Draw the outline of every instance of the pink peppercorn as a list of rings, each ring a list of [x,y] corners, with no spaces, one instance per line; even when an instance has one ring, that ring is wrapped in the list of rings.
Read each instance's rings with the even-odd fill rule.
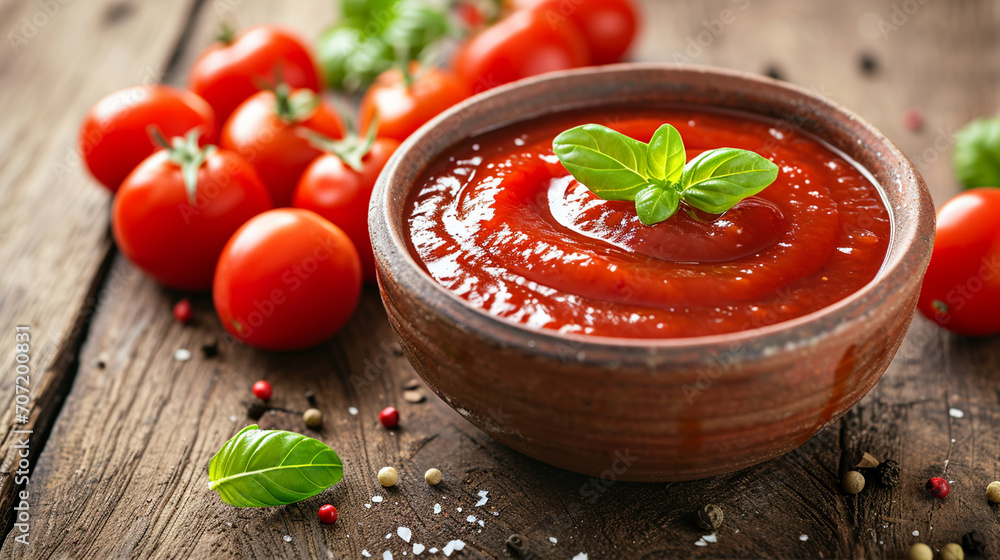
[[[928,493],[937,498],[944,498],[950,493],[950,485],[946,479],[939,477],[933,477],[927,481],[926,486],[925,486]]]
[[[332,524],[338,519],[338,511],[332,504],[327,504],[320,507],[318,511],[318,515],[321,522],[325,524]]]
[[[173,311],[174,316],[176,320],[183,324],[189,324],[193,319],[193,312],[191,304],[187,298],[183,298],[175,304]]]
[[[399,412],[393,407],[388,407],[380,412],[379,419],[382,425],[387,428],[393,428],[397,426],[399,421]]]
[[[262,380],[255,383],[252,388],[252,391],[255,396],[260,399],[266,401],[270,399],[272,395],[272,387],[269,382]]]

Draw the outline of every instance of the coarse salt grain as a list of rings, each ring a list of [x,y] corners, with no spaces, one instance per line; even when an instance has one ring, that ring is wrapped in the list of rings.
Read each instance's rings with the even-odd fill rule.
[[[555,544],[558,542],[556,537],[549,537],[549,541],[554,544]]]
[[[450,557],[453,552],[462,550],[466,544],[460,540],[453,540],[448,542],[442,550],[442,551],[446,557]]]
[[[954,418],[962,418],[964,417],[964,413],[962,410],[955,408],[951,408],[949,411],[949,415]]]
[[[435,514],[440,514],[442,510],[441,506],[439,503],[435,503],[433,509]]]
[[[180,361],[186,361],[190,360],[192,356],[190,351],[184,348],[180,348],[175,351],[174,356],[175,360]]]
[[[799,538],[800,541],[804,541],[802,542],[808,541],[809,537],[805,534],[801,534]]]
[[[588,560],[588,555],[582,552],[574,556],[572,560]]]
[[[397,528],[397,535],[406,542],[409,543],[412,537],[412,533],[410,529],[402,526]]]
[[[349,407],[348,410],[349,414],[353,415],[357,415],[359,412],[357,408],[352,406],[353,407]]]
[[[371,554],[365,549],[364,548],[361,552],[362,556],[367,557],[365,558],[371,557]]]
[[[290,542],[292,541],[292,537],[289,535],[285,535],[282,537],[285,542]]]
[[[709,535],[702,536],[702,539],[708,543],[716,543],[717,541],[717,537],[715,533],[713,533]]]
[[[375,495],[371,498],[371,502],[375,503],[379,503],[383,501],[384,498],[380,495]]]
[[[919,536],[919,532],[918,530],[914,530],[912,533],[913,536]]]
[[[393,556],[391,552],[387,550],[383,552],[383,560],[393,560]]]
[[[702,547],[707,546],[708,543],[702,539],[700,539],[694,543],[696,545],[694,546],[698,546]]]
[[[415,543],[412,550],[414,555],[418,555],[422,553],[425,549],[425,547],[423,544]]]
[[[475,505],[476,507],[480,507],[486,504],[488,500],[487,494],[489,492],[485,490],[481,490],[477,493],[480,498]]]
[[[466,519],[467,522],[471,523],[475,523],[477,519],[475,516],[471,515],[469,515]]]

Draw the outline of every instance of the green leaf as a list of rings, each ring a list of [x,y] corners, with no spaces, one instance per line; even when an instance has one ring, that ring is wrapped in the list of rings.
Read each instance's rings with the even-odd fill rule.
[[[648,151],[648,166],[652,177],[669,183],[678,181],[682,173],[686,160],[685,148],[679,132],[676,128],[669,124],[664,124],[655,132],[650,141]]]
[[[778,173],[777,165],[765,158],[753,152],[730,148],[721,148],[702,153],[686,165],[680,179],[681,197],[685,202],[701,210],[712,213],[721,213],[731,208],[743,199],[755,195],[774,182]]]
[[[636,195],[635,202],[636,210],[641,222],[648,226],[664,221],[673,215],[678,210],[680,199],[680,193],[671,185],[659,183],[648,185]]]
[[[249,425],[226,442],[209,464],[209,489],[218,491],[223,502],[239,507],[258,507],[284,505],[300,501],[315,495],[340,481],[344,475],[342,463],[335,451],[320,441],[292,432],[259,429],[257,425]]]
[[[560,134],[553,141],[554,152],[568,171],[579,181],[600,197],[609,200],[634,200],[635,195],[649,184],[649,172],[647,164],[647,145],[604,126],[593,124],[587,124],[570,129]]]
[[[992,118],[974,120],[956,133],[953,163],[957,178],[966,189],[984,186],[1000,186],[1000,120]]]

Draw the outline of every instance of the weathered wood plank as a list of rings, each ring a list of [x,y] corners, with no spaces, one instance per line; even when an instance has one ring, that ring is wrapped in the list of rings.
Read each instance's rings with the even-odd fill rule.
[[[190,558],[361,557],[364,548],[377,558],[390,549],[397,560],[408,547],[394,534],[399,525],[411,528],[416,542],[440,548],[451,539],[464,539],[466,558],[506,558],[503,542],[510,533],[522,533],[538,557],[569,558],[586,551],[590,558],[757,557],[898,557],[917,539],[940,547],[975,527],[994,543],[990,553],[999,555],[1000,523],[983,496],[986,482],[997,477],[1000,382],[996,375],[995,338],[974,341],[953,338],[918,318],[896,360],[875,390],[844,419],[783,458],[731,475],[689,483],[647,485],[590,479],[548,467],[500,446],[433,397],[420,405],[403,402],[400,391],[413,374],[394,341],[373,289],[349,326],[322,348],[299,354],[270,354],[223,344],[219,358],[202,358],[197,347],[222,333],[206,298],[197,301],[199,324],[182,328],[168,313],[175,295],[162,290],[120,259],[111,270],[108,288],[116,294],[101,305],[81,355],[79,376],[33,476],[32,549],[21,549],[8,537],[1,553],[54,558]],[[736,15],[692,60],[759,72],[776,65],[789,80],[824,92],[872,121],[919,161],[926,151],[926,175],[939,202],[954,190],[945,131],[994,108],[998,68],[983,64],[978,48],[992,39],[997,16],[990,2],[926,3],[886,38],[862,31],[893,14],[893,2],[789,3],[731,0],[698,3],[649,1],[645,3],[656,32],[645,33],[637,58],[670,61],[728,8]],[[325,416],[324,429],[316,434],[339,451],[347,464],[345,481],[318,497],[282,509],[240,510],[223,505],[207,488],[206,462],[226,439],[249,421],[242,403],[250,398],[248,386],[259,377],[274,382],[276,411],[261,418],[261,427],[305,431],[299,415],[306,407],[304,391],[313,391]],[[837,480],[842,455],[860,449],[902,463],[902,484],[893,490],[871,487],[853,498],[840,493]],[[240,25],[278,19],[311,37],[329,18],[329,6],[317,0],[302,8],[245,0],[234,5]],[[727,517],[717,543],[696,547],[701,532],[691,523],[692,510],[708,501],[722,506]],[[217,2],[205,4],[179,66],[188,65],[213,29]],[[952,495],[945,501],[929,499],[921,490],[924,479],[940,473],[955,481]],[[377,411],[391,404],[402,410],[401,430],[388,432],[377,425]],[[922,133],[907,132],[900,121],[906,106],[919,107],[928,120]],[[383,465],[395,465],[403,479],[396,489],[380,489],[373,475]],[[324,527],[315,520],[316,507],[329,501],[342,511],[337,525]],[[445,472],[445,484],[432,490],[421,481],[422,472],[433,465]],[[862,74],[857,59],[866,52],[879,61],[877,73]],[[180,346],[195,351],[192,362],[174,362],[171,355]],[[488,505],[476,509],[477,491],[489,490]],[[485,519],[485,527],[465,520],[469,514]],[[962,419],[949,416],[950,407],[964,411]]]
[[[187,2],[52,2],[5,2],[2,7],[6,44],[0,54],[0,106],[4,107],[4,125],[0,132],[0,256],[5,270],[0,279],[0,327],[8,348],[14,350],[14,325],[30,325],[31,389],[30,423],[16,424],[13,366],[0,387],[0,422],[5,427],[0,443],[0,517],[7,522],[16,485],[11,475],[17,468],[15,428],[34,430],[30,443],[34,462],[71,381],[80,344],[97,302],[111,248],[106,221],[109,194],[88,179],[76,152],[76,134],[82,114],[93,102],[116,88],[153,79],[160,74],[187,19]]]

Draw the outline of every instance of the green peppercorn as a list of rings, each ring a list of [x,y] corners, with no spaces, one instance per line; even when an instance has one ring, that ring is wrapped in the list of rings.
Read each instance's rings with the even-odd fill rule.
[[[1000,503],[1000,481],[993,481],[987,486],[986,495],[989,502],[996,503]]]
[[[941,560],[964,560],[965,554],[961,546],[955,543],[949,543],[940,549],[940,556]]]
[[[303,415],[303,420],[307,427],[312,428],[319,428],[322,424],[322,415],[321,411],[315,408],[310,408],[305,411]]]
[[[858,471],[849,471],[844,476],[841,482],[843,490],[848,494],[858,494],[864,489],[865,483],[864,476]]]
[[[724,519],[723,510],[719,507],[713,504],[709,504],[704,506],[697,511],[697,518],[698,526],[707,531],[717,530],[722,524]]]
[[[927,544],[921,543],[916,543],[910,547],[908,555],[908,560],[933,560],[933,550]]]

